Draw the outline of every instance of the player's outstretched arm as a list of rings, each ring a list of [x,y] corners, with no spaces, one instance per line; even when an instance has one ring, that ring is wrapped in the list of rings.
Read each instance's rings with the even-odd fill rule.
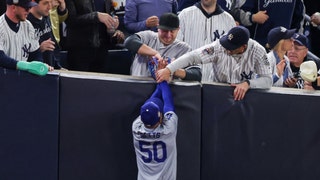
[[[160,88],[161,87],[163,102],[164,102],[164,107],[163,112],[165,113],[171,111],[175,111],[173,98],[171,90],[167,82],[168,81],[164,81],[160,83],[159,84]]]
[[[0,51],[0,66],[4,68],[12,69],[16,69],[17,63],[17,61],[12,58],[11,58],[6,55],[5,55],[4,51]]]
[[[155,91],[153,93],[149,99],[156,98],[162,99],[162,94],[160,86],[159,88],[159,83],[156,87]]]

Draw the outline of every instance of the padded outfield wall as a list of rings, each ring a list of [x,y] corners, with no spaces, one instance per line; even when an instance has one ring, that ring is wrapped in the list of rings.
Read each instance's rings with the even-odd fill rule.
[[[13,180],[27,179],[38,180],[68,180],[72,179],[83,180],[92,179],[96,180],[109,179],[136,179],[137,170],[130,126],[139,113],[139,108],[152,93],[156,84],[150,79],[135,78],[128,76],[104,74],[72,72],[57,72],[41,77],[18,71],[0,69],[0,92],[1,96],[0,107],[0,179]],[[320,124],[318,116],[320,102],[320,93],[308,91],[283,88],[273,88],[269,90],[250,90],[243,101],[233,101],[232,96],[232,87],[219,84],[200,84],[196,82],[175,82],[170,84],[174,97],[174,101],[179,118],[177,139],[178,157],[178,180],[210,179],[300,179],[320,179]]]

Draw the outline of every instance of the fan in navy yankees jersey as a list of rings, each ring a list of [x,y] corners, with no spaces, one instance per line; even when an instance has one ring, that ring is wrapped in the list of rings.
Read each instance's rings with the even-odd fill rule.
[[[300,75],[300,67],[303,62],[310,61],[314,61],[316,64],[318,70],[320,67],[320,61],[312,58],[308,56],[308,38],[302,34],[295,33],[293,36],[294,45],[292,49],[287,52],[287,56],[288,56],[290,62],[290,66],[293,74],[293,77],[287,81],[286,82],[286,86],[302,89],[304,89],[304,81]]]
[[[131,51],[131,52],[136,53],[131,68],[131,75],[136,76],[150,77],[151,75],[148,69],[148,62],[150,62],[151,58],[154,57],[159,61],[163,61],[167,57],[174,59],[179,57],[187,52],[191,51],[191,47],[186,43],[180,40],[176,39],[177,34],[179,31],[179,20],[178,16],[172,13],[165,13],[161,15],[158,28],[158,32],[154,32],[149,30],[136,33],[128,37],[125,42],[125,47]],[[173,75],[184,80],[190,80],[201,81],[201,72],[199,66],[192,66],[185,69],[180,69]]]
[[[138,169],[138,180],[148,180],[152,179],[157,180],[176,180],[177,160],[176,137],[177,133],[178,117],[175,112],[173,97],[169,86],[167,82],[164,81],[159,83],[151,96],[141,107],[140,112],[140,116],[136,118],[132,125],[133,142],[135,150]]]
[[[33,0],[38,3],[38,5],[34,7],[32,7],[28,16],[28,20],[31,22],[35,29],[35,36],[39,39],[40,49],[41,50],[44,62],[52,66],[57,69],[61,69],[62,68],[60,64],[60,49],[58,43],[55,38],[53,34],[52,28],[50,20],[49,13],[52,7],[51,5],[52,1],[53,0]]]
[[[238,7],[231,11],[239,11],[233,13],[238,21],[239,20],[241,25],[246,26],[249,30],[252,38],[258,42],[263,46],[265,46],[267,42],[267,37],[268,33],[271,29],[275,27],[282,26],[288,29],[296,29],[298,33],[304,31],[302,26],[305,14],[305,9],[303,0],[238,0]],[[237,15],[234,13],[238,13]]]
[[[232,27],[236,26],[235,20],[233,18],[229,13],[225,11],[217,4],[217,0],[202,0],[194,5],[184,9],[179,13],[180,25],[180,30],[177,36],[177,39],[184,41],[190,45],[193,50],[210,43],[218,39],[223,35],[227,33]],[[202,72],[202,81],[209,81],[213,80],[209,77],[212,75],[212,66],[208,64],[201,64]]]
[[[45,75],[49,71],[53,70],[52,67],[38,61],[42,61],[41,53],[40,51],[38,42],[34,35],[34,29],[31,23],[26,19],[30,8],[38,4],[29,0],[21,0],[17,1],[10,0],[6,0],[7,6],[6,13],[0,17],[0,66],[6,68],[24,70],[39,75]],[[33,62],[26,62],[31,61]]]
[[[217,0],[218,4],[225,10],[230,13],[237,22],[238,26],[240,24],[244,26],[252,26],[253,23],[262,24],[266,21],[267,21],[269,17],[266,10],[259,11],[255,13],[253,13],[245,11],[242,9],[241,8],[246,2],[246,0]]]
[[[213,69],[213,82],[229,83],[235,87],[233,95],[235,100],[242,100],[249,88],[255,88],[266,89],[272,87],[272,79],[270,66],[265,48],[255,41],[249,38],[249,30],[242,26],[238,26],[233,28],[224,36],[214,42],[187,53],[166,66],[166,68],[157,71],[157,82],[161,82],[164,80],[169,80],[170,74],[178,69],[182,68],[194,63],[210,63]]]

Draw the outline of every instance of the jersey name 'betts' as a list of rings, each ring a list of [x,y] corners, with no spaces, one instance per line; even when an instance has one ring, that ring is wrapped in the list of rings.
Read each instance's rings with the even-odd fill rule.
[[[140,180],[155,179],[159,180],[176,179],[176,162],[177,156],[176,141],[176,137],[178,122],[178,117],[174,112],[170,111],[164,114],[163,121],[156,129],[150,129],[146,128],[141,120],[140,116],[135,120],[132,126],[132,130],[134,137],[135,150],[137,154],[137,164],[140,170],[137,178]],[[150,157],[150,152],[155,150],[156,147],[156,154],[157,158],[163,159],[163,161],[158,161],[153,158],[151,158],[150,162],[144,162],[146,158]],[[145,168],[144,163],[148,163],[149,168]],[[155,144],[161,142],[163,146],[157,145]]]

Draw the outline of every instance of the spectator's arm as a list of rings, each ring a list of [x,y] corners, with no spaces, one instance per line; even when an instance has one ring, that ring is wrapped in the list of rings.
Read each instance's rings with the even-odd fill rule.
[[[31,52],[29,54],[29,56],[27,61],[30,62],[35,60],[38,61],[43,62],[43,59],[42,54],[40,50],[40,48],[36,50],[37,51]]]
[[[4,53],[5,52],[0,50],[0,66],[4,68],[13,69],[17,69],[17,62],[19,62],[14,59],[8,56]]]
[[[149,29],[146,26],[146,21],[142,21],[138,22],[137,17],[138,19],[137,10],[138,12],[137,6],[135,2],[136,1],[126,1],[125,10],[124,21],[124,25],[128,32],[133,33]]]
[[[157,51],[150,47],[145,44],[143,44],[139,36],[135,34],[130,36],[125,40],[124,45],[126,48],[134,53],[136,53],[147,56],[156,56],[156,54],[160,54]],[[161,57],[160,55],[156,57],[158,58],[158,60],[160,56]]]
[[[195,81],[199,81],[200,83],[202,75],[200,67],[196,66],[192,66],[184,69],[178,69],[178,70],[174,72],[174,76],[179,78],[183,80]]]

